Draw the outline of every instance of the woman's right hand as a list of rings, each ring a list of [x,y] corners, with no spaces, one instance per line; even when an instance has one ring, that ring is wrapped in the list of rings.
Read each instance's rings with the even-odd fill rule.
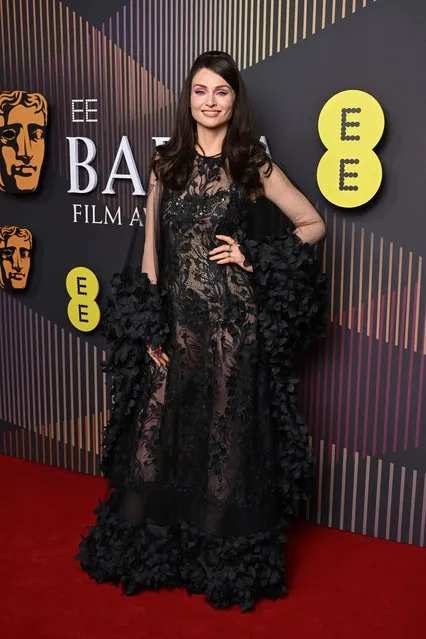
[[[169,363],[169,359],[165,352],[161,348],[155,349],[151,346],[153,345],[148,345],[147,347],[147,351],[150,356],[158,366],[165,366]]]

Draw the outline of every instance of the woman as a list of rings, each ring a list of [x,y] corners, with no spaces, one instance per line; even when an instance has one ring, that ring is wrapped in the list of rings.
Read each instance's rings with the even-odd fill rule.
[[[275,599],[286,594],[282,541],[285,519],[305,493],[313,470],[307,430],[296,409],[294,363],[295,347],[305,347],[321,330],[324,289],[309,246],[322,238],[326,229],[319,214],[270,159],[262,145],[254,137],[244,85],[233,58],[223,52],[208,52],[199,56],[192,67],[180,97],[175,135],[154,155],[147,204],[145,245],[141,273],[125,272],[113,280],[114,299],[110,304],[105,329],[110,348],[107,369],[114,375],[114,406],[104,437],[102,468],[110,483],[111,495],[96,508],[97,522],[82,539],[78,556],[84,569],[98,581],[113,581],[128,595],[151,588],[183,586],[191,593],[203,593],[210,604],[222,609],[236,603],[243,611],[252,608],[260,597]],[[261,195],[265,195],[286,214],[295,227],[294,232],[260,242],[247,240],[247,228]]]

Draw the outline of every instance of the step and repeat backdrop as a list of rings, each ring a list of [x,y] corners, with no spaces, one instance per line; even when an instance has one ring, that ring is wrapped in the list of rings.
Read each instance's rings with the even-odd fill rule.
[[[317,491],[299,516],[327,525],[422,546],[425,542],[426,499],[425,356],[426,285],[423,259],[426,252],[424,182],[426,86],[420,80],[426,52],[424,29],[426,6],[415,0],[205,0],[0,0],[0,453],[98,475],[102,431],[110,413],[109,385],[99,367],[106,347],[99,331],[111,276],[123,268],[133,231],[139,229],[130,259],[139,264],[143,247],[145,191],[149,162],[154,149],[171,135],[179,92],[193,59],[203,50],[227,50],[239,63],[251,98],[258,132],[272,155],[327,220],[328,235],[317,251],[330,286],[330,315],[326,338],[307,359],[300,384],[300,408],[310,426],[318,461]],[[255,224],[259,233],[280,233],[286,218],[274,208]]]

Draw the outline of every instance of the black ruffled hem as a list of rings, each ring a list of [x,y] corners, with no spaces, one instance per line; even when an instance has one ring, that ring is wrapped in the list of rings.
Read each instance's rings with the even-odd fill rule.
[[[225,609],[235,604],[243,611],[251,610],[261,598],[275,599],[283,597],[287,592],[285,580],[282,526],[271,531],[235,537],[216,537],[201,532],[194,527],[182,522],[176,525],[160,526],[151,521],[141,524],[134,524],[124,520],[118,515],[113,504],[116,496],[113,492],[109,501],[99,502],[96,510],[97,524],[89,527],[87,536],[82,535],[79,552],[74,558],[80,561],[82,569],[99,583],[109,582],[121,587],[123,595],[134,595],[146,590],[157,590],[161,588],[185,587],[190,594],[204,594],[206,602],[218,609]]]

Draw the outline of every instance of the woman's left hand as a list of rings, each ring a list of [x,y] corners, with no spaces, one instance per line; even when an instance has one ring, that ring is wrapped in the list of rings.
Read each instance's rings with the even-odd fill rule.
[[[253,272],[253,267],[249,264],[244,256],[239,249],[239,246],[232,237],[223,235],[216,235],[217,238],[224,241],[226,243],[209,251],[209,259],[215,261],[219,264],[235,263],[243,269],[249,272]]]

